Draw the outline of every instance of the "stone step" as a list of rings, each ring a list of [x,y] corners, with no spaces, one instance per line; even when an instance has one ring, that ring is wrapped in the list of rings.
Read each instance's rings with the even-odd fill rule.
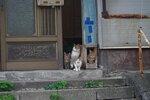
[[[48,81],[63,80],[71,80],[86,79],[99,79],[103,77],[103,73],[102,70],[96,69],[98,70],[82,70],[77,72],[72,70],[52,70],[46,71],[48,70],[31,71],[10,71],[0,72],[0,80],[18,81],[43,81],[50,80]]]
[[[85,86],[83,85],[87,82],[91,82],[91,81],[96,83],[101,82],[104,84],[104,87],[118,87],[125,86],[126,84],[126,80],[122,78],[110,78],[112,79],[108,78],[102,78],[104,79],[87,80],[83,79],[85,80],[68,80],[67,83],[68,81],[68,86],[71,87],[78,87]],[[18,90],[28,88],[33,88],[37,89],[39,88],[43,88],[49,84],[51,83],[58,82],[56,81],[23,81],[25,82],[21,81],[11,81],[15,84],[16,90]]]
[[[111,100],[139,100],[135,98],[130,98],[132,99],[108,99]]]
[[[125,86],[127,87],[119,87],[105,88],[102,90],[97,92],[98,94],[98,99],[107,99],[105,100],[110,99],[116,99],[121,98],[119,99],[129,98],[133,98],[134,96],[134,88],[129,86]]]
[[[135,94],[134,96],[134,88],[130,86],[125,86],[123,87],[112,87],[96,88],[92,88],[76,89],[72,89],[56,90],[41,90],[43,89],[39,90],[24,90],[8,92],[0,92],[0,94],[8,94],[8,93],[16,96],[17,98],[17,100],[49,100],[49,97],[51,93],[56,92],[58,93],[66,99],[64,100],[70,100],[72,98],[74,100],[107,100],[111,99],[113,100],[121,98],[119,99],[121,100],[125,100],[123,99],[130,98],[134,98]],[[129,100],[131,99],[127,99]]]
[[[150,100],[150,73],[146,73],[142,74],[138,73],[133,73],[129,72],[131,73],[126,73],[125,77],[126,75],[127,84],[131,86],[134,86],[135,87],[135,91],[136,97],[140,100]]]
[[[103,75],[101,70],[83,70],[78,72],[70,70],[53,70],[49,71],[18,71],[4,72],[0,72],[0,80],[6,80],[11,81],[16,84],[16,89],[15,91],[7,92],[0,92],[0,94],[5,94],[9,93],[15,95],[17,98],[17,100],[50,100],[49,97],[52,92],[56,92],[60,94],[61,96],[65,97],[65,100],[71,100],[71,98],[74,100],[133,100],[131,99],[135,97],[134,89],[133,86],[127,86],[127,84],[126,79],[125,79],[121,76],[107,78],[102,77],[102,75]],[[104,83],[104,87],[100,88],[80,88],[74,89],[54,90],[44,90],[43,86],[44,87],[48,84],[54,82],[59,81],[62,80],[67,80],[69,84],[69,86],[75,87],[78,86],[84,86],[82,85],[86,83],[85,82],[91,81],[91,80],[95,82],[102,82]],[[132,99],[135,100],[137,99]]]

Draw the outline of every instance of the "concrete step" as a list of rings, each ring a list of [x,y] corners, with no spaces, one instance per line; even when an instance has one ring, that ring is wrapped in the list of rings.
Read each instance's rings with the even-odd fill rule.
[[[108,78],[100,78],[102,79],[97,79],[89,80],[91,79],[85,80],[86,79],[82,80],[81,79],[79,80],[80,79],[76,80],[68,80],[68,86],[71,87],[78,87],[85,86],[83,85],[87,82],[93,81],[94,82],[102,82],[104,83],[104,87],[118,87],[125,86],[126,84],[126,80],[122,78],[110,78],[112,79]],[[40,89],[48,85],[48,84],[56,82],[57,81],[12,81],[15,85],[16,86],[16,90],[26,89],[27,88],[31,88]]]
[[[0,72],[0,80],[18,81],[43,81],[50,80],[48,81],[63,80],[71,80],[86,79],[99,79],[103,77],[103,73],[102,70],[96,69],[98,70],[82,70],[77,72],[72,70],[52,70],[46,71],[48,70],[31,71],[10,71]]]
[[[140,100],[150,100],[150,73],[138,74],[140,73],[133,73],[129,72],[131,73],[126,73],[127,85],[134,86],[135,87],[135,91],[136,97]]]
[[[130,99],[108,99],[111,100],[138,100],[136,98],[132,98]]]
[[[51,93],[56,92],[58,93],[66,99],[64,100],[70,100],[72,98],[75,100],[110,100],[108,99],[113,100],[121,98],[120,99],[120,100],[128,98],[134,98],[134,88],[130,86],[126,86],[122,87],[112,87],[96,88],[91,88],[77,89],[73,89],[57,90],[41,90],[43,89],[39,90],[24,90],[8,92],[0,92],[0,94],[11,94],[16,96],[17,98],[17,100],[49,100],[49,97]]]
[[[104,90],[96,92],[98,93],[98,99],[107,99],[105,100],[110,99],[115,99],[119,98],[123,99],[128,98],[133,98],[134,96],[134,91],[133,87],[128,86],[124,87],[118,87],[104,88]]]
[[[0,72],[0,80],[6,80],[11,81],[16,84],[16,89],[15,91],[7,92],[0,92],[0,94],[5,94],[9,93],[15,95],[17,98],[17,100],[49,100],[49,97],[52,92],[56,92],[65,97],[65,100],[69,100],[72,98],[75,100],[133,100],[131,99],[135,97],[135,95],[133,86],[127,86],[126,81],[126,79],[125,79],[121,76],[107,78],[102,77],[102,75],[103,75],[101,70],[83,70],[78,72],[70,70],[55,70],[51,71],[18,71],[4,72]],[[86,83],[84,82],[91,81],[98,82],[100,81],[104,83],[104,87],[102,88],[80,88],[74,89],[54,90],[44,90],[43,86],[44,88],[47,84],[58,81],[60,80],[66,80],[69,82],[69,86],[75,87],[78,86],[84,86],[82,85]],[[135,100],[137,99],[132,99]]]

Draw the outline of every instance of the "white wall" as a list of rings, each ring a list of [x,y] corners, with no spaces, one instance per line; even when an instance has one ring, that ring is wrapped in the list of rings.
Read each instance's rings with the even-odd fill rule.
[[[110,15],[111,14],[140,14],[141,12],[141,7],[143,11],[143,15],[144,14],[150,15],[150,0],[106,0],[107,5],[107,9]]]
[[[101,49],[106,48],[136,48],[138,44],[137,39],[139,26],[141,26],[143,27],[145,32],[149,39],[150,41],[150,19],[112,19],[104,19],[101,17],[102,7],[102,0],[97,0],[98,14],[98,26],[99,44]],[[141,5],[141,0],[106,0],[107,5],[107,9],[110,15],[111,14],[141,14],[141,10],[140,10],[142,7],[142,14],[144,14],[150,16],[150,0],[143,0],[143,7]],[[143,39],[143,45],[147,46],[147,45]]]

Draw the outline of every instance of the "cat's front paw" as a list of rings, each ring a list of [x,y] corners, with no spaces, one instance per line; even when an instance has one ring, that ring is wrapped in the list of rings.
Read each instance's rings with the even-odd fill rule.
[[[75,68],[72,70],[76,71],[80,71],[78,69]]]
[[[73,64],[70,64],[70,67],[73,68]]]

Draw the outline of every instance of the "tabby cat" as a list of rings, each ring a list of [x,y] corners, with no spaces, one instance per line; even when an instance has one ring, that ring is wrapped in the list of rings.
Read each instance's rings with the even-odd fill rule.
[[[87,60],[90,65],[91,64],[95,63],[97,53],[97,49],[96,48],[93,50],[89,50],[89,55],[88,53]]]
[[[64,52],[64,65],[65,69],[69,69],[70,67],[70,62],[71,54],[69,53]]]

